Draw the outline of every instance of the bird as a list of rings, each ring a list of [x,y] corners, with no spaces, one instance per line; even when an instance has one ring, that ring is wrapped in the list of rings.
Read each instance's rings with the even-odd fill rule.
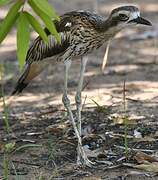
[[[53,20],[57,31],[60,36],[61,40],[60,44],[51,34],[47,28],[44,29],[49,39],[49,43],[45,43],[39,35],[35,40],[34,40],[27,53],[25,66],[21,75],[18,80],[12,93],[12,96],[21,93],[26,86],[37,76],[46,68],[51,64],[55,65],[61,63],[64,65],[64,87],[62,99],[64,106],[68,113],[69,119],[72,124],[76,137],[78,141],[77,150],[77,164],[91,167],[96,163],[91,161],[90,161],[82,145],[81,132],[81,115],[82,105],[81,98],[82,88],[87,61],[86,55],[92,52],[100,47],[111,39],[115,37],[115,35],[123,29],[127,27],[131,27],[135,25],[140,24],[150,26],[152,25],[150,21],[140,16],[140,10],[136,6],[130,5],[125,5],[113,9],[107,18],[92,12],[81,10],[74,11],[68,12],[60,16],[60,21]],[[71,66],[71,62],[73,62],[79,58],[80,60],[80,72],[76,94],[75,98],[76,106],[76,112],[75,117],[72,112],[71,105],[68,95],[68,80],[69,70]]]

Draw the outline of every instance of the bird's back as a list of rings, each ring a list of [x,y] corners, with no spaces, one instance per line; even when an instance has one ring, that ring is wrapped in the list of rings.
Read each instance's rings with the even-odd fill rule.
[[[73,11],[65,14],[60,17],[60,22],[56,21],[54,22],[57,30],[61,38],[61,44],[58,43],[48,30],[49,29],[44,29],[47,34],[49,39],[49,43],[47,45],[39,36],[35,39],[27,53],[26,62],[30,63],[30,62],[42,60],[46,58],[47,58],[62,54],[69,48],[74,49],[74,53],[76,50],[77,56],[81,54],[82,55],[84,54],[85,48],[82,53],[82,49],[78,46],[82,46],[82,44],[86,45],[86,41],[87,43],[88,41],[87,48],[94,42],[95,44],[94,40],[98,41],[99,39],[96,38],[96,34],[97,36],[101,30],[100,28],[102,23],[104,19],[100,16],[96,14],[86,11]],[[75,52],[74,55],[75,57]]]

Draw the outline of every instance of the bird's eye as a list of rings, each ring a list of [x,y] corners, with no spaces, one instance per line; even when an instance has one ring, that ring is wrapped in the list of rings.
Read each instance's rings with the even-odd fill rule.
[[[119,16],[120,20],[125,21],[129,19],[129,17],[127,15],[123,14],[119,14]]]

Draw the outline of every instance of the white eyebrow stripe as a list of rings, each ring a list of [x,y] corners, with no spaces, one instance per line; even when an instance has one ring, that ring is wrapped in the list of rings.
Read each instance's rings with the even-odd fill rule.
[[[138,10],[137,12],[133,12],[131,17],[130,20],[133,19],[135,19],[139,17],[140,16],[140,12]]]

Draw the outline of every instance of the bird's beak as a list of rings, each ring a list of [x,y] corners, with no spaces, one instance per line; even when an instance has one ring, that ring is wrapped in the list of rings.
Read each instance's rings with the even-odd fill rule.
[[[152,23],[149,21],[141,17],[137,17],[137,18],[132,20],[127,23],[129,23],[136,22],[134,23],[141,24],[151,26],[152,26]]]

